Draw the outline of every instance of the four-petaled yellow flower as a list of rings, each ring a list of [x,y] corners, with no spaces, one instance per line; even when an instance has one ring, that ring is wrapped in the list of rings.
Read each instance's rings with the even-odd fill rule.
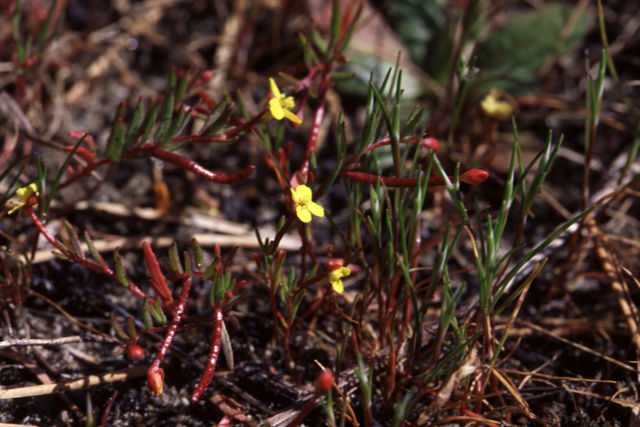
[[[281,120],[285,117],[291,121],[298,124],[303,121],[291,111],[295,106],[294,98],[291,96],[286,96],[281,93],[273,78],[269,79],[271,91],[274,97],[269,100],[269,108],[272,115],[276,120]]]
[[[16,196],[13,197],[7,201],[7,205],[13,208],[7,213],[10,215],[24,207],[27,202],[32,194],[39,195],[37,188],[35,183],[32,183],[27,186],[19,188],[16,192]]]
[[[343,283],[341,279],[351,274],[351,270],[347,267],[339,267],[329,272],[329,280],[335,292],[342,293],[344,288]]]
[[[484,112],[489,116],[495,118],[500,119],[508,117],[513,111],[513,107],[511,103],[505,100],[501,99],[502,92],[495,88],[492,88],[481,102],[481,107]]]
[[[298,185],[295,189],[291,188],[292,197],[295,204],[296,213],[301,222],[307,223],[311,221],[311,214],[320,217],[324,217],[324,209],[312,200],[312,191],[307,185]]]

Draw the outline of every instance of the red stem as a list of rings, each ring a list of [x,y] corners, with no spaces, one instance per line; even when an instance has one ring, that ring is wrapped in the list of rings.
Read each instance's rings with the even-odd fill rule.
[[[80,173],[80,171],[75,175],[71,177],[66,181],[60,184],[58,188],[60,190],[68,186],[84,177],[88,176],[95,170],[104,165],[112,163],[112,161],[109,157],[96,162],[88,164]]]
[[[231,183],[239,181],[246,178],[254,172],[255,166],[250,166],[236,173],[226,174],[213,172],[205,168],[196,162],[180,155],[164,150],[153,144],[145,144],[141,149],[154,157],[189,170],[202,177],[211,181],[222,183]]]
[[[391,188],[412,188],[417,186],[417,178],[382,177],[382,176],[355,171],[344,171],[340,173],[346,177],[356,181],[375,185],[379,179],[384,186]],[[472,169],[459,176],[461,182],[463,182],[474,185],[478,184],[488,177],[488,173],[478,169]],[[429,186],[441,186],[445,184],[443,178],[438,176],[439,177],[429,177],[428,182]]]
[[[249,128],[256,124],[266,112],[266,107],[264,110],[252,118],[248,121],[241,124],[235,128],[226,133],[226,138],[231,138],[237,135],[244,130]]]
[[[441,148],[441,144],[434,138],[429,137],[425,138],[415,137],[407,137],[399,141],[401,143],[406,143],[415,144],[419,143],[423,146],[430,149],[436,151]],[[384,138],[378,142],[368,146],[359,154],[355,154],[346,161],[344,166],[345,168],[357,162],[361,155],[374,150],[381,147],[390,145],[392,139],[388,138]]]
[[[182,288],[178,304],[173,314],[173,318],[164,339],[159,351],[157,354],[155,359],[148,371],[153,372],[158,371],[161,361],[163,360],[167,353],[178,328],[180,322],[181,322],[190,288],[191,284],[191,277],[187,275],[184,279]]]
[[[209,384],[214,374],[221,346],[221,342],[223,318],[221,304],[217,304],[215,307],[213,336],[207,363],[204,373],[200,381],[194,390],[190,398],[191,402],[196,402],[200,397]]]
[[[104,411],[102,418],[101,417],[100,427],[104,427],[105,426],[108,419],[108,416],[118,394],[118,390],[115,390],[111,396],[108,402],[108,404]]]
[[[228,143],[233,141],[225,135],[223,134],[221,135],[188,135],[174,138],[170,141],[173,143],[189,142],[196,143],[203,143],[207,142],[220,143]]]
[[[321,85],[319,91],[318,100],[318,106],[315,113],[313,122],[308,141],[305,159],[299,171],[306,180],[309,168],[309,162],[311,154],[315,152],[321,124],[324,117],[326,94],[328,87],[329,87],[331,63],[330,63],[324,68],[323,72]]]
[[[103,273],[118,281],[119,280],[115,272],[109,268],[106,264],[97,264],[89,260],[75,257],[73,254],[67,254],[52,235],[49,232],[33,210],[30,207],[28,212],[31,220],[42,235],[53,245],[55,249],[68,256],[71,262],[82,265],[86,267]],[[128,288],[133,294],[142,299],[148,299],[153,303],[153,299],[149,298],[146,293],[139,288],[130,279]]]

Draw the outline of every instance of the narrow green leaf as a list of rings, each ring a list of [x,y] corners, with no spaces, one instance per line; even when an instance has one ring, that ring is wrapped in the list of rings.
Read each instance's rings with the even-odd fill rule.
[[[212,116],[210,120],[212,120],[210,124],[205,126],[201,133],[203,135],[213,135],[221,129],[226,125],[233,112],[233,109],[226,99],[216,108],[216,114]]]
[[[133,318],[130,315],[126,320],[127,331],[130,338],[135,339],[137,335],[137,334]]]
[[[173,93],[171,93],[165,99],[161,109],[162,113],[162,119],[154,135],[154,142],[163,142],[165,136],[171,125],[174,112],[174,108],[175,98]]]
[[[586,216],[595,208],[591,207],[568,221],[564,223],[564,225],[557,230],[541,243],[533,249],[527,253],[525,257],[514,266],[504,278],[500,281],[496,287],[496,295],[500,295],[504,291],[511,281],[523,266],[531,259],[545,248],[568,229],[572,225]],[[494,299],[493,305],[497,304],[497,299]]]
[[[137,103],[133,117],[131,123],[128,128],[127,132],[125,136],[125,145],[130,146],[138,133],[145,117],[145,107],[144,103],[143,98],[140,98]]]
[[[114,161],[118,160],[124,147],[124,128],[123,123],[126,103],[125,101],[121,101],[118,106],[114,119],[112,123],[111,130],[107,142],[105,153],[105,155]]]
[[[64,162],[60,168],[52,185],[50,194],[47,196],[43,212],[48,212],[51,202],[56,193],[58,187],[64,175],[67,171],[68,166],[71,160],[75,154],[77,150],[84,141],[87,135],[88,134],[84,134],[82,138],[80,138],[73,148],[69,153]],[[44,169],[46,176],[46,165]],[[41,197],[45,197],[42,194]]]
[[[63,224],[69,236],[72,251],[75,256],[81,259],[86,259],[84,252],[81,246],[77,235],[75,231],[71,225],[66,220],[62,220]]]
[[[180,78],[178,84],[177,89],[175,92],[175,98],[176,102],[181,103],[185,95],[186,90],[188,86],[190,76],[188,71],[187,71],[183,73],[183,74]]]
[[[130,285],[129,279],[128,279],[120,257],[119,252],[120,248],[118,247],[114,250],[115,271],[116,275],[121,284],[125,286],[125,287],[129,287]]]
[[[110,312],[109,316],[110,322],[112,327],[118,338],[119,338],[124,341],[128,341],[129,337],[117,320],[114,314]]]
[[[178,250],[177,243],[174,242],[169,250],[169,259],[171,268],[178,276],[182,276],[184,273]]]
[[[203,259],[202,250],[200,245],[196,238],[194,238],[196,237],[192,238],[192,248],[194,259],[196,269],[201,270],[203,265]]]
[[[84,233],[84,239],[87,245],[90,254],[93,258],[105,271],[109,269],[106,263],[100,254],[97,250],[88,232],[86,230]]]
[[[166,326],[167,322],[167,318],[165,314],[159,301],[157,299],[154,304],[149,306],[152,307],[151,313],[154,318],[158,324],[162,326]]]
[[[152,103],[149,108],[146,115],[143,127],[144,127],[144,131],[140,143],[143,144],[148,141],[156,122],[158,113],[159,107],[157,103]]]
[[[191,257],[188,251],[184,250],[183,253],[185,267],[184,268],[185,272],[188,276],[192,276],[193,273],[192,268],[192,262]]]
[[[229,369],[233,371],[235,366],[234,361],[234,357],[232,345],[229,334],[224,321],[222,323],[222,329],[221,340],[222,348],[226,363]]]
[[[153,326],[153,322],[152,317],[148,308],[149,304],[147,300],[145,300],[145,306],[143,306],[143,313],[142,311],[143,322],[145,326],[146,331],[149,332],[152,330]]]

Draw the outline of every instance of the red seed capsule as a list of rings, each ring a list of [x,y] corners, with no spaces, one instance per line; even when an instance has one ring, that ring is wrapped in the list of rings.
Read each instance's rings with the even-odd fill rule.
[[[334,377],[333,372],[329,369],[324,369],[320,373],[316,379],[316,391],[319,393],[324,394],[328,392],[331,388],[333,383]]]
[[[143,348],[140,346],[136,344],[132,344],[127,346],[127,352],[132,361],[137,361],[144,357],[145,353]]]

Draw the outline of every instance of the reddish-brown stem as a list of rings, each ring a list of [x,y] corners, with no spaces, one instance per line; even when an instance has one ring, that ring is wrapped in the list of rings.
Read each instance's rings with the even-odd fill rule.
[[[266,112],[266,108],[248,121],[243,123],[226,133],[226,138],[230,138],[234,137],[244,130],[253,127],[261,118]]]
[[[171,345],[173,339],[178,329],[179,323],[181,322],[189,292],[191,284],[191,276],[186,276],[183,281],[183,285],[178,303],[174,312],[172,320],[159,350],[148,372],[158,372],[160,364],[166,355]]]
[[[420,143],[420,145],[433,150],[436,151],[441,148],[441,144],[434,138],[429,137],[425,138],[413,137],[406,137],[398,142],[403,143],[415,144]],[[391,138],[385,138],[380,141],[369,146],[364,149],[361,154],[356,154],[351,157],[345,162],[344,167],[348,167],[356,163],[361,156],[366,153],[374,150],[381,147],[391,145]]]
[[[282,227],[278,232],[272,242],[272,249],[271,253],[273,254],[277,248],[278,247],[279,243],[285,234],[294,222],[296,217],[294,214],[290,214],[287,219],[285,223]]]
[[[239,181],[251,175],[256,168],[252,165],[236,173],[226,174],[213,172],[205,168],[196,162],[174,153],[166,151],[151,143],[148,143],[142,146],[132,149],[122,155],[120,159],[124,160],[129,159],[143,152],[169,163],[185,168],[204,178],[215,182],[226,183],[231,183]],[[64,188],[84,177],[88,176],[95,170],[105,165],[114,163],[112,159],[106,158],[99,161],[91,163],[85,167],[82,171],[71,177],[66,181],[59,185],[59,189]],[[187,137],[179,137],[179,141],[185,140],[205,141],[218,142],[227,141],[238,133],[230,132],[224,136],[208,137],[197,136]]]
[[[208,109],[208,112],[213,112],[215,109],[215,105],[214,103],[204,89],[202,89],[197,92],[198,97],[205,103]]]
[[[112,394],[105,409],[101,419],[100,426],[100,427],[104,427],[105,426],[110,412],[114,402],[118,394],[118,390],[115,390]]]
[[[94,163],[95,153],[89,150],[82,147],[80,147],[76,149],[76,154],[89,164]],[[74,146],[67,146],[63,148],[66,152],[70,152],[74,150]]]
[[[61,248],[53,235],[51,235],[44,225],[40,220],[36,214],[30,206],[28,211],[30,218],[34,224],[38,229],[43,236],[57,249],[62,253],[66,252]]]
[[[208,142],[217,143],[226,143],[233,142],[227,136],[223,134],[221,135],[188,135],[174,138],[170,141],[173,143],[189,142],[196,143],[204,143]]]
[[[205,168],[196,162],[180,155],[164,150],[153,144],[145,144],[142,148],[143,150],[152,156],[167,162],[181,167],[187,169],[204,178],[211,181],[223,183],[231,183],[239,181],[251,175],[255,169],[255,166],[250,166],[236,173],[226,174],[213,172]]]
[[[31,220],[42,235],[60,252],[67,255],[72,262],[103,273],[113,278],[113,279],[118,280],[116,273],[105,265],[98,264],[86,259],[78,258],[65,252],[53,235],[49,232],[33,210],[30,207],[28,212]],[[137,296],[143,299],[148,299],[147,295],[131,281],[129,281],[128,289]]]
[[[382,176],[355,171],[344,171],[340,174],[355,181],[376,185],[379,179],[384,186],[391,188],[411,188],[416,187],[418,180],[414,178],[382,177]],[[476,185],[484,181],[488,176],[488,172],[478,169],[472,169],[459,176],[461,182],[464,182],[472,185]],[[442,177],[429,177],[428,182],[429,186],[439,186],[446,185]]]
[[[305,160],[300,170],[303,177],[307,176],[309,168],[309,161],[311,154],[315,152],[316,147],[321,124],[324,116],[325,102],[324,95],[315,113],[313,122],[307,146],[307,152],[306,150]]]
[[[190,398],[191,402],[196,402],[209,384],[214,374],[221,346],[221,342],[223,319],[221,304],[215,305],[213,335],[210,350],[206,367],[202,377],[200,381],[194,390]]]
[[[306,179],[309,169],[309,162],[311,154],[315,152],[321,124],[324,117],[325,108],[326,94],[329,86],[330,78],[331,62],[323,69],[322,80],[319,91],[318,99],[318,103],[309,137],[304,161],[299,171],[304,178]]]
[[[59,190],[64,188],[81,179],[88,176],[95,170],[96,170],[102,166],[113,163],[110,158],[106,158],[88,165],[80,172],[80,171],[76,174],[71,177],[66,181],[60,184],[58,188]]]

